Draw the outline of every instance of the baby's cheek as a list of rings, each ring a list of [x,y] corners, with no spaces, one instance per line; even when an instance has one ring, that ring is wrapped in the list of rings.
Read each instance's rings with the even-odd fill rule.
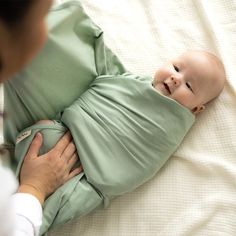
[[[156,82],[160,82],[159,83],[164,81],[167,77],[165,73],[162,72],[164,71],[157,71],[155,77]]]
[[[158,72],[157,70],[154,76],[154,84],[157,84],[158,80]]]
[[[174,99],[182,105],[186,107],[187,108],[191,109],[194,107],[192,107],[193,105],[192,98],[188,93],[188,92],[187,92],[184,91],[180,92],[176,94],[174,94],[173,99]]]

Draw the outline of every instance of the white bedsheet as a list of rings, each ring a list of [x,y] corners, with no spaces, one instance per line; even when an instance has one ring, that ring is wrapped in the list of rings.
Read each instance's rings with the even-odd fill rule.
[[[135,73],[153,74],[158,66],[167,59],[178,54],[187,49],[204,49],[212,52],[222,58],[227,72],[227,83],[225,89],[219,98],[208,107],[206,111],[198,116],[196,123],[174,155],[155,178],[133,192],[114,200],[110,207],[69,223],[49,233],[50,236],[78,235],[83,236],[105,235],[109,236],[154,235],[166,236],[213,235],[236,235],[236,122],[236,62],[236,0],[165,0],[82,0],[83,4],[87,12],[104,31],[107,45],[118,55],[129,70]]]
[[[108,209],[98,211],[81,219],[75,220],[49,233],[50,236],[78,235],[83,236],[93,236],[97,235],[110,236],[135,236],[139,235],[152,236],[188,236],[198,235],[217,236],[236,235],[236,96],[236,0],[230,0],[125,0],[82,0],[83,4],[87,12],[104,31],[107,45],[115,52],[130,71],[143,74],[153,74],[158,66],[167,59],[178,54],[187,49],[204,49],[212,52],[222,58],[227,72],[227,83],[225,89],[219,98],[208,107],[203,113],[198,116],[196,123],[174,155],[155,178],[133,192],[116,199]]]
[[[227,84],[221,96],[206,109],[203,113],[198,116],[197,121],[177,151],[155,178],[133,192],[118,198],[113,201],[110,207],[104,210],[100,210],[83,218],[74,220],[61,227],[50,232],[49,236],[136,236],[140,235],[149,236],[193,236],[197,235],[206,236],[236,236],[236,96],[236,0],[101,0],[81,0],[87,12],[104,31],[107,45],[115,52],[130,71],[140,74],[154,74],[156,68],[168,58],[177,55],[187,49],[206,49],[218,55],[224,62],[227,74]],[[64,0],[57,0],[58,3]]]

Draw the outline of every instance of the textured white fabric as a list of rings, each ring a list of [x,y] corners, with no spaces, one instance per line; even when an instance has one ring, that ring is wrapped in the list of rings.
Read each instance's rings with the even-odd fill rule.
[[[0,112],[3,111],[3,87],[0,83]],[[0,145],[3,141],[3,121],[1,117],[0,120]]]
[[[30,235],[28,236],[38,235],[40,227],[42,223],[42,207],[38,199],[30,194],[24,193],[17,193],[11,196],[11,203],[12,209],[15,215],[16,215],[15,219],[14,236],[23,236]]]
[[[192,235],[223,236],[236,235],[236,130],[235,122],[236,118],[236,59],[236,0],[165,0],[82,0],[83,4],[88,13],[93,19],[105,32],[105,39],[108,46],[118,55],[129,70],[135,73],[148,74],[153,74],[158,66],[167,59],[178,54],[187,49],[205,49],[214,53],[221,57],[225,65],[227,74],[227,83],[224,91],[218,99],[207,107],[206,111],[198,116],[196,123],[179,149],[155,178],[133,192],[114,200],[110,207],[69,223],[49,233],[50,236],[89,236],[93,235],[114,236],[135,236],[139,235],[152,236],[188,236]]]
[[[12,226],[13,216],[12,212],[13,213],[10,202],[9,200],[12,193],[16,190],[17,186],[17,184],[12,172],[8,169],[4,168],[2,165],[1,158],[0,160],[0,185],[1,189],[0,196],[0,236],[11,236],[13,232]]]
[[[19,236],[38,235],[39,229],[42,223],[42,208],[40,202],[33,196],[29,194],[23,193],[18,193],[11,195],[17,190],[17,182],[12,172],[8,169],[3,167],[0,159],[0,184],[1,188],[0,197],[0,236]]]

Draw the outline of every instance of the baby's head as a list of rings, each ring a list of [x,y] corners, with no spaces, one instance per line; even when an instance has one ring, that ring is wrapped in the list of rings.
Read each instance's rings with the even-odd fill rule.
[[[214,55],[204,51],[192,50],[184,53],[178,57],[170,61],[166,64],[159,68],[155,75],[153,82],[153,87],[155,88],[164,95],[169,97],[175,100],[184,106],[188,108],[195,114],[200,112],[205,109],[205,104],[215,98],[220,94],[223,89],[225,81],[225,72],[224,67],[221,61]]]

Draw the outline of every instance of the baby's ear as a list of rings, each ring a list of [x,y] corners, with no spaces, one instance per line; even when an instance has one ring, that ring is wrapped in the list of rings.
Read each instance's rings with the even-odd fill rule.
[[[205,106],[204,105],[200,105],[192,109],[193,114],[195,114],[195,115],[201,112],[205,109]]]

